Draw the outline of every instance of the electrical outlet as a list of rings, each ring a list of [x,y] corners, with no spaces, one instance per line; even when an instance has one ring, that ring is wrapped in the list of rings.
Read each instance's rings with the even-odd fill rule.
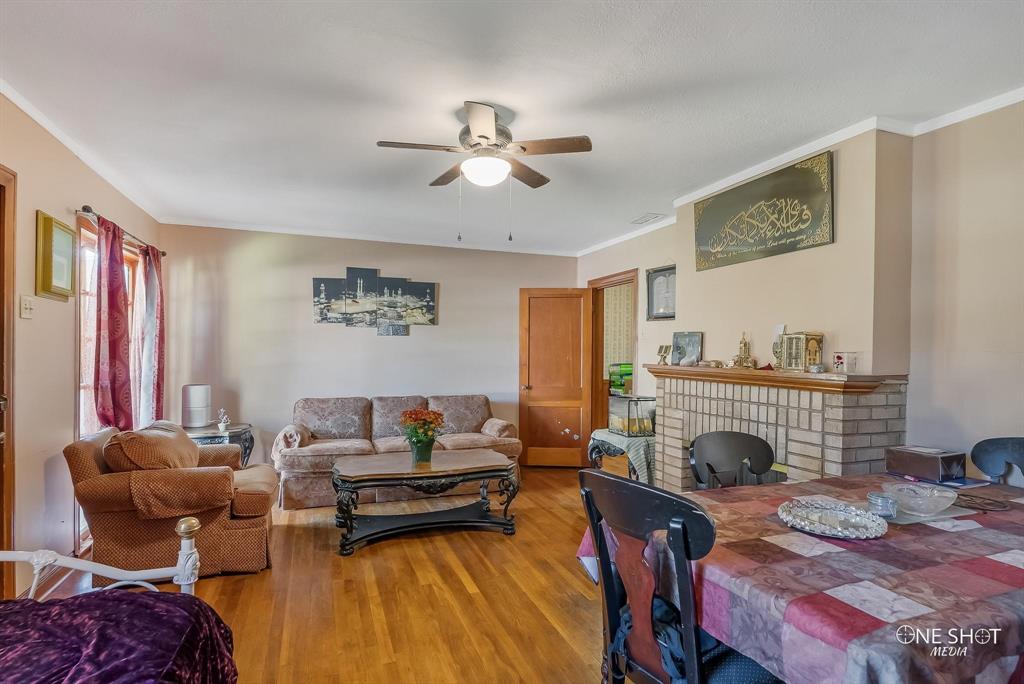
[[[36,297],[25,295],[20,296],[20,317],[23,319],[33,319],[36,302]]]

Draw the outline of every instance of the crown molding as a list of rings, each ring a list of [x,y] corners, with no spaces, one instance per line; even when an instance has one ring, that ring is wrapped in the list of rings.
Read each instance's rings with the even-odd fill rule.
[[[914,125],[913,135],[917,136],[985,114],[1024,101],[1024,87],[1020,87],[954,111]]]
[[[676,198],[672,203],[675,208],[704,198],[729,187],[793,162],[868,131],[879,130],[911,137],[917,136],[1024,101],[1024,86],[925,121],[915,123],[892,118],[876,116],[861,121],[795,148],[715,182],[702,187]]]
[[[635,238],[655,231],[668,226],[675,224],[677,220],[675,215],[669,215],[664,218],[638,229],[617,237],[602,242],[574,253],[577,258]]]
[[[161,224],[246,230],[318,237],[325,237],[462,249],[557,256],[580,257],[673,225],[677,216],[670,216],[636,230],[576,251],[493,249],[425,240],[412,242],[397,239],[389,240],[373,235],[327,231],[278,226],[256,227],[230,222],[212,223],[167,216],[155,210],[155,203],[123,175],[117,172],[99,156],[65,132],[5,80],[0,77],[0,94],[7,98],[66,147],[87,166],[115,189]],[[910,137],[915,137],[1024,101],[1024,86],[925,121],[914,123],[886,117],[871,117],[814,140],[676,198],[672,203],[675,209],[788,164],[866,132],[880,130]]]
[[[391,239],[371,234],[333,231],[329,230],[298,228],[290,226],[279,226],[269,225],[259,226],[238,222],[214,222],[176,217],[159,218],[162,227],[210,228],[301,236],[364,241],[369,242],[476,251],[562,257],[576,257],[577,253],[573,251],[541,250],[524,250],[513,247],[497,248],[469,244],[424,240],[413,240],[398,238]]]
[[[99,156],[59,127],[5,80],[0,77],[0,95],[4,96],[68,149],[83,163],[121,194],[156,221],[160,221],[154,202],[136,187],[123,175],[117,172]]]

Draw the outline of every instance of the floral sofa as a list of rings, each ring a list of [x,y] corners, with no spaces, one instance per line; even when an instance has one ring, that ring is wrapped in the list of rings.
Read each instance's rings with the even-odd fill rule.
[[[335,496],[331,482],[332,467],[337,458],[353,458],[380,453],[411,452],[400,425],[400,414],[407,409],[426,408],[443,412],[446,423],[433,449],[457,450],[477,448],[492,449],[516,461],[522,449],[514,424],[493,417],[489,400],[485,395],[449,395],[428,397],[416,396],[321,398],[305,398],[297,401],[293,410],[293,422],[279,433],[272,448],[272,460],[280,476],[280,505],[284,510],[334,505]],[[375,492],[360,492],[360,503],[413,498],[419,496],[403,489],[382,489]],[[459,487],[449,493],[460,493]]]

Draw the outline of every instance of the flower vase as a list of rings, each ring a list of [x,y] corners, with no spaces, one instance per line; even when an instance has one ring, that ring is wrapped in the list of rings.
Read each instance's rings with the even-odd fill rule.
[[[434,440],[424,441],[426,442],[411,443],[411,447],[414,463],[419,464],[427,464],[431,463],[432,449],[434,445]]]

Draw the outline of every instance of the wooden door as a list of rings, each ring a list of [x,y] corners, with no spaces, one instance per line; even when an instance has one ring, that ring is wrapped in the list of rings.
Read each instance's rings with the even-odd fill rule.
[[[582,467],[587,464],[586,452],[591,430],[592,353],[592,295],[590,289],[562,288],[558,289],[521,289],[520,294],[520,381],[519,404],[520,434],[524,447],[521,462],[526,465]]]
[[[13,379],[14,261],[15,205],[15,173],[0,164],[0,287],[2,291],[0,298],[0,551],[13,549],[14,462],[13,449],[13,415],[9,404]],[[14,575],[12,563],[2,563],[0,567],[0,599],[14,598]]]

